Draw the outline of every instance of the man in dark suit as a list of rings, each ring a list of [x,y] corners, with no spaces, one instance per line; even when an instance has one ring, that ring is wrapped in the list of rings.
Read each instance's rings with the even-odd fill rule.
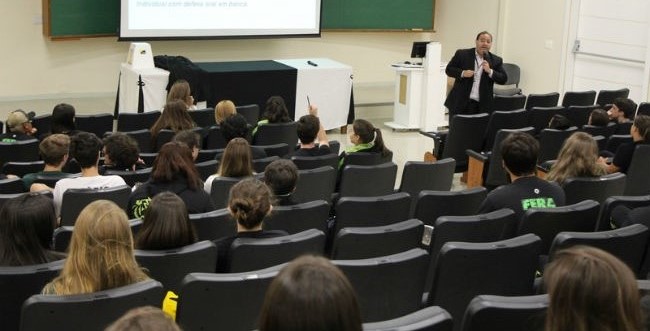
[[[507,75],[502,66],[503,62],[501,57],[490,53],[492,42],[492,36],[488,31],[483,31],[476,36],[476,48],[457,50],[455,54],[446,67],[446,74],[455,79],[454,85],[445,102],[445,106],[449,109],[450,123],[453,116],[459,114],[474,114],[484,112],[490,113],[493,109],[493,83],[504,84],[507,80]]]

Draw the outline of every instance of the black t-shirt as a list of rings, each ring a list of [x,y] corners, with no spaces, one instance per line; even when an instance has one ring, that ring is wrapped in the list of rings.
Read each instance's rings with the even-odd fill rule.
[[[332,152],[329,146],[330,145],[319,145],[321,146],[316,146],[312,148],[300,148],[293,153],[293,156],[303,156],[307,157],[312,156],[321,156],[331,154]]]
[[[631,163],[634,151],[636,147],[640,142],[630,142],[621,144],[617,149],[616,153],[612,161],[612,164],[618,167],[620,173],[626,173]]]
[[[487,213],[504,208],[508,208],[512,209],[521,221],[526,210],[532,208],[553,208],[565,205],[565,194],[562,188],[556,183],[546,181],[534,176],[520,177],[511,184],[501,186],[490,192],[480,207],[479,213]]]
[[[34,140],[37,138],[36,137],[22,133],[7,132],[9,133],[0,134],[0,142],[7,143],[15,142],[16,141]]]

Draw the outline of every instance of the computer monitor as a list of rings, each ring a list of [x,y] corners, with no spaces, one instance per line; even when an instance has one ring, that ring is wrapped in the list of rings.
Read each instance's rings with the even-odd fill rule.
[[[424,58],[426,55],[426,48],[430,41],[415,41],[417,42],[413,42],[413,44],[411,54],[411,58]]]

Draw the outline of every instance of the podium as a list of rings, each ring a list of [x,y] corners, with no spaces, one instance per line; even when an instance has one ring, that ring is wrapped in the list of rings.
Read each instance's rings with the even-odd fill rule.
[[[440,128],[448,126],[448,121],[446,120],[444,102],[446,87],[445,64],[441,64],[441,43],[433,42],[427,45],[427,52],[422,66],[407,65],[395,67],[396,76],[395,85],[395,97],[393,115],[393,121],[384,123],[388,127],[399,130],[409,130],[434,131]]]
[[[129,50],[126,63],[122,63],[120,69],[120,75],[118,89],[118,98],[119,100],[115,115],[121,112],[133,113],[146,111],[161,110],[165,103],[167,93],[166,89],[169,78],[169,71],[154,67],[153,57],[149,43],[132,43]]]

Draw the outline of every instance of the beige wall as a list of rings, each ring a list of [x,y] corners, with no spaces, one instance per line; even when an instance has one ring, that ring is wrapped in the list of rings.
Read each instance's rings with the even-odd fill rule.
[[[495,51],[509,61],[522,65],[522,84],[525,91],[529,89],[537,91],[557,90],[563,19],[561,13],[564,9],[561,0],[536,1],[528,0],[437,0],[436,33],[412,33],[324,32],[322,38],[192,41],[159,41],[151,43],[155,54],[183,55],[194,61],[263,59],[309,57],[327,57],[351,65],[354,69],[355,85],[359,90],[357,102],[386,102],[392,100],[393,72],[389,64],[407,59],[413,40],[437,40],[443,43],[443,59],[447,61],[457,48],[472,47],[474,35],[480,30],[505,31],[502,36],[496,35]],[[0,57],[1,65],[0,101],[5,102],[35,99],[77,98],[87,96],[109,96],[115,93],[120,63],[125,60],[129,44],[125,42],[117,42],[115,38],[94,38],[66,41],[51,41],[41,35],[42,26],[37,22],[41,15],[41,0],[22,0],[18,1],[0,1],[0,12],[5,14],[0,22],[0,43],[4,46]],[[543,50],[544,39],[555,40],[554,50]]]

